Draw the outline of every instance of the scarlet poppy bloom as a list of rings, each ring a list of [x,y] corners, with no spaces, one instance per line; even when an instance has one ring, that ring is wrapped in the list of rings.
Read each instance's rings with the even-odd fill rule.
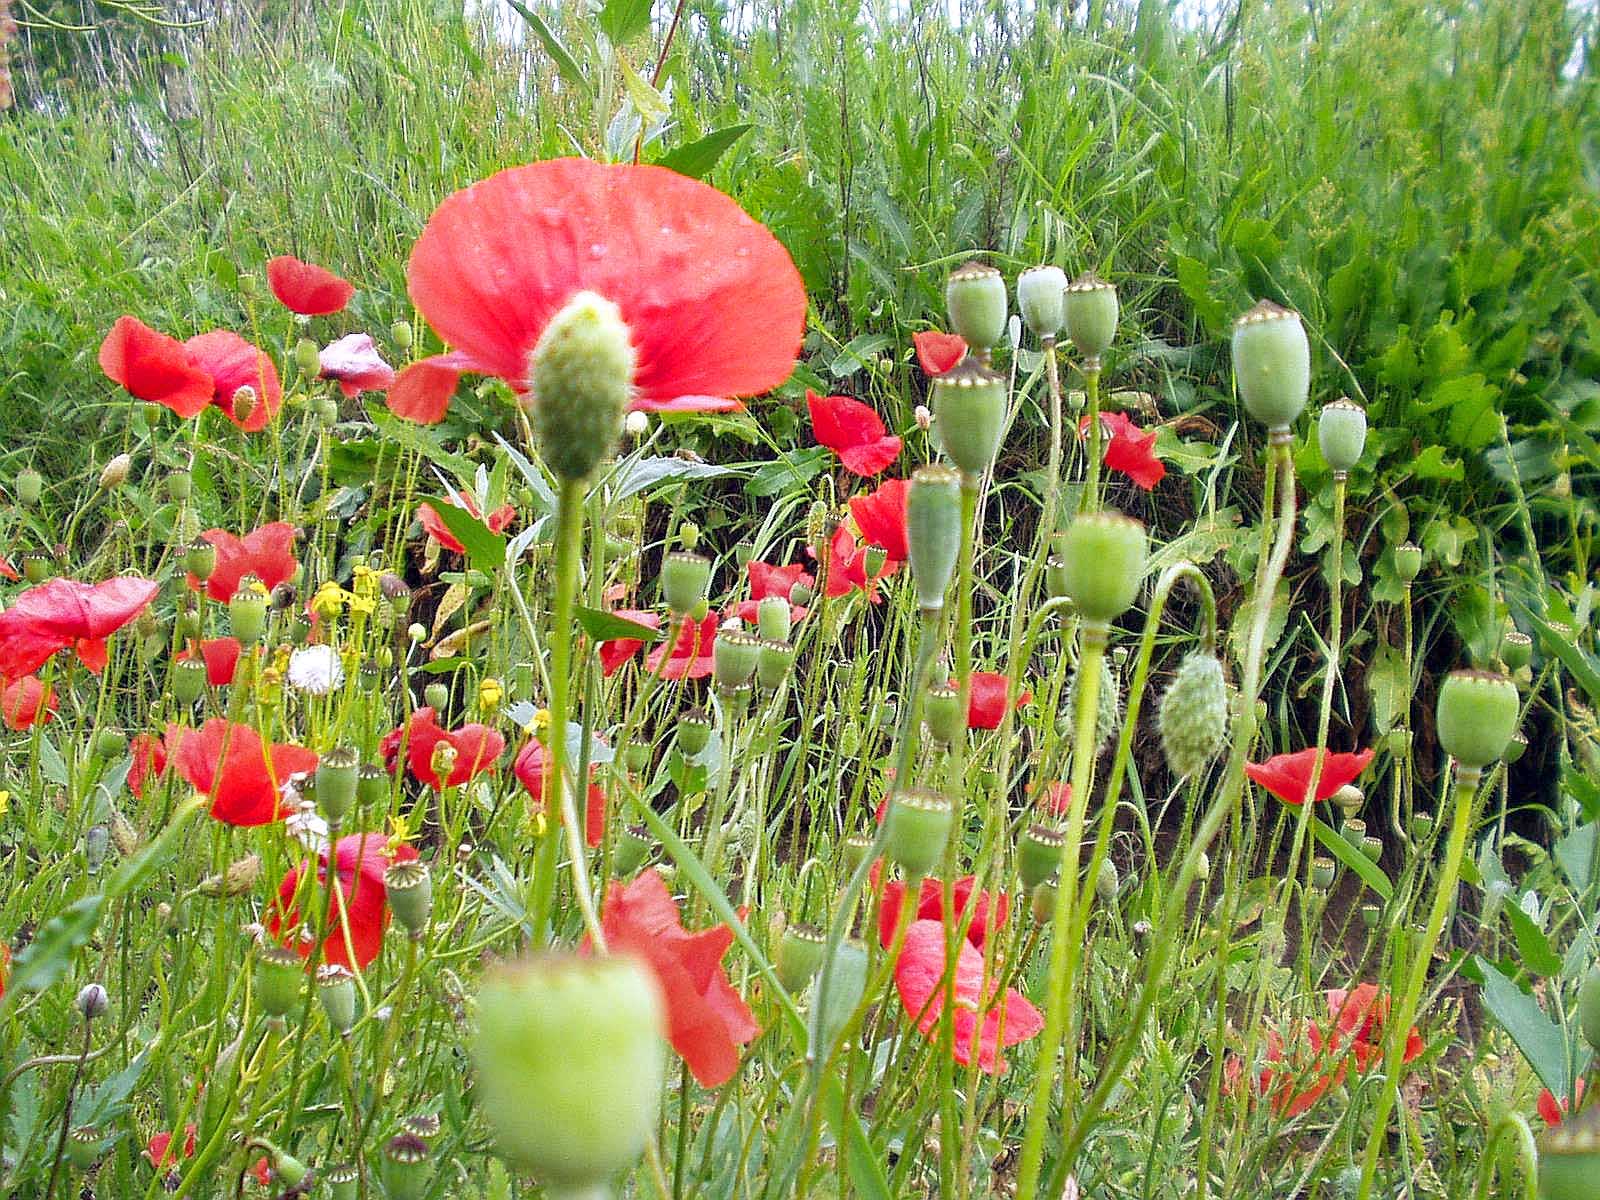
[[[319,352],[320,378],[336,381],[346,397],[353,397],[362,391],[384,391],[395,381],[395,372],[384,360],[369,334],[350,334],[333,342]]]
[[[0,577],[12,581],[16,581],[21,579],[21,575],[8,557],[0,555]]]
[[[171,1148],[175,1136],[169,1132],[162,1132],[154,1135],[149,1139],[145,1153],[152,1166],[159,1170],[175,1165],[178,1160],[176,1152]],[[183,1157],[192,1158],[196,1151],[196,1125],[188,1122],[185,1126],[185,1134],[182,1146]]]
[[[641,639],[623,637],[602,642],[598,648],[603,675],[608,677],[634,656],[646,643]],[[641,610],[617,610],[612,615],[655,630],[660,630],[662,619],[659,614]]]
[[[1042,813],[1057,817],[1065,815],[1070,809],[1072,797],[1071,783],[1061,781],[1054,781],[1045,785],[1042,796],[1037,797],[1035,802]],[[1034,785],[1030,783],[1028,791],[1032,792],[1036,790]]]
[[[991,893],[978,889],[975,875],[967,875],[956,880],[951,888],[956,919],[963,917],[970,902],[973,906],[973,914],[965,937],[975,948],[982,949],[990,933],[1004,925],[1009,913],[1009,897],[1003,891],[994,895],[991,913]],[[880,940],[885,947],[890,944],[904,898],[906,886],[900,879],[883,884],[879,909]],[[914,920],[929,920],[942,923],[944,910],[944,883],[928,876],[921,881]],[[873,864],[871,881],[876,888],[879,878],[879,864]]]
[[[909,482],[901,478],[883,481],[870,495],[852,497],[849,503],[852,516],[865,541],[884,550],[889,560],[903,562],[909,559],[907,515],[906,507]]]
[[[675,644],[670,647],[658,644],[646,659],[645,669],[653,673],[665,657],[660,673],[661,678],[673,680],[699,679],[710,675],[713,669],[712,653],[718,625],[718,614],[710,613],[702,621],[685,620]]]
[[[542,811],[544,803],[544,792],[551,773],[547,748],[535,738],[524,746],[514,760],[513,771],[528,794],[536,810]],[[591,763],[585,818],[585,842],[590,847],[598,846],[603,839],[606,821],[606,797],[603,788],[592,781],[599,765]],[[561,819],[560,813],[548,813],[548,820],[558,823]]]
[[[1001,1050],[1036,1036],[1044,1027],[1043,1015],[1017,989],[1009,988],[997,998],[992,975],[986,991],[983,953],[966,940],[959,943],[955,970],[954,1061],[970,1066],[975,1049],[980,1070],[997,1075],[1006,1069]],[[925,1038],[936,1041],[945,997],[946,942],[942,923],[932,920],[919,920],[911,924],[901,953],[895,964],[895,981],[903,1006]]]
[[[215,568],[203,586],[210,599],[225,603],[232,599],[242,578],[247,574],[254,574],[268,590],[291,579],[298,566],[293,551],[295,527],[287,522],[272,522],[240,537],[221,529],[208,529],[200,536],[216,548]],[[196,576],[188,575],[188,586],[197,592],[202,586]]]
[[[182,342],[155,331],[129,315],[119,318],[103,342],[98,355],[103,373],[138,398],[166,406],[182,418],[192,418],[213,403],[244,432],[255,432],[265,427],[281,406],[281,383],[270,357],[237,334],[219,329]],[[256,400],[242,420],[235,410],[235,392],[247,385],[255,390]]]
[[[308,316],[332,315],[344,309],[355,292],[353,285],[327,269],[291,256],[277,256],[267,263],[267,277],[274,296],[286,307],[298,314]]]
[[[242,646],[238,639],[231,636],[202,640],[199,645],[199,655],[205,665],[208,682],[213,688],[232,684],[242,652]],[[193,650],[183,650],[175,656],[180,662],[194,657]]]
[[[458,494],[458,499],[444,498],[439,502],[461,508],[475,518],[481,519],[490,532],[498,534],[504,531],[516,517],[515,507],[507,503],[490,513],[487,518],[483,518],[476,502],[471,496],[464,492]],[[433,538],[446,550],[459,554],[465,553],[465,547],[451,532],[440,517],[433,503],[424,502],[418,506],[418,517],[426,533]]]
[[[853,590],[862,590],[870,603],[880,603],[879,585],[882,580],[895,573],[902,562],[885,553],[885,563],[878,573],[869,577],[866,562],[868,544],[859,541],[845,523],[839,523],[831,541],[826,574],[825,591],[829,597],[843,596]]]
[[[1004,718],[1006,694],[1009,682],[1006,674],[994,672],[972,672],[968,716],[968,728],[990,730],[998,728]],[[1019,708],[1031,702],[1032,692],[1024,689],[1014,701],[1014,707]],[[948,686],[957,687],[957,680],[951,679]]]
[[[1537,1111],[1548,1127],[1560,1124],[1571,1109],[1572,1104],[1565,1095],[1559,1099],[1547,1088],[1542,1090],[1537,1100]],[[1581,1104],[1585,1090],[1585,1081],[1580,1078],[1575,1081],[1576,1102]]]
[[[924,372],[930,376],[942,375],[952,369],[967,356],[969,347],[959,335],[934,331],[925,331],[913,334],[913,341],[919,362]]]
[[[1269,1095],[1274,1112],[1282,1119],[1291,1119],[1306,1112],[1331,1088],[1343,1081],[1345,1064],[1331,1053],[1321,1030],[1313,1022],[1306,1022],[1298,1039],[1288,1046],[1277,1030],[1265,1030],[1265,1065],[1255,1078],[1258,1094]],[[1244,1069],[1238,1055],[1230,1055],[1224,1063],[1224,1077],[1230,1091],[1242,1086]]]
[[[777,597],[788,600],[796,583],[811,588],[814,584],[814,577],[805,571],[803,563],[779,567],[752,559],[747,565],[751,586],[751,597],[738,603],[727,615],[736,616],[752,626],[759,620],[760,602],[768,597]],[[807,608],[790,602],[790,624],[796,624],[807,615]]]
[[[1332,1023],[1330,1042],[1336,1048],[1348,1045],[1355,1060],[1358,1072],[1364,1074],[1374,1065],[1380,1065],[1385,1051],[1385,1024],[1390,1008],[1389,997],[1381,995],[1377,984],[1363,983],[1352,990],[1330,989],[1324,994]],[[1414,1025],[1408,1032],[1401,1063],[1409,1064],[1422,1054],[1425,1044]]]
[[[29,729],[36,723],[47,724],[54,719],[58,707],[53,689],[49,689],[34,675],[25,675],[9,683],[0,692],[0,717],[8,728],[17,731]]]
[[[703,1087],[718,1087],[737,1073],[740,1047],[760,1032],[749,1007],[730,984],[721,961],[734,940],[732,930],[724,924],[693,933],[683,927],[677,906],[659,873],[647,869],[630,883],[612,883],[605,898],[600,921],[609,953],[634,955],[652,968],[665,999],[669,1041]]]
[[[441,419],[454,383],[448,374],[469,370],[501,378],[526,391],[529,359],[548,322],[579,292],[594,292],[619,306],[636,352],[633,409],[699,411],[740,407],[734,397],[765,392],[789,377],[804,330],[806,303],[802,281],[783,245],[726,196],[707,185],[660,167],[604,164],[570,157],[505,170],[444,199],[414,246],[408,268],[408,291],[417,308],[456,354],[429,360],[428,378],[413,386],[402,372],[398,413],[414,419]]]
[[[20,593],[10,609],[0,614],[0,679],[15,679],[34,673],[59,651],[71,647],[86,667],[97,675],[107,664],[106,638],[133,620],[149,605],[159,589],[157,582],[132,576],[122,576],[93,585],[59,577]]]
[[[819,444],[835,452],[845,469],[858,476],[875,475],[887,468],[899,454],[902,444],[900,437],[887,434],[883,421],[871,407],[855,399],[838,395],[820,396],[807,389],[807,404],[815,436]]]
[[[433,707],[424,707],[416,709],[407,723],[390,732],[380,743],[380,751],[391,773],[395,770],[400,750],[404,744],[410,770],[418,780],[434,788],[460,786],[483,771],[493,771],[505,747],[503,735],[480,723],[470,723],[453,732],[439,727]],[[455,760],[447,777],[442,783],[434,767],[434,756],[440,744],[447,744],[455,750]]]
[[[1296,806],[1304,802],[1318,753],[1316,747],[1289,754],[1277,755],[1260,764],[1247,763],[1243,769],[1250,779],[1285,802]],[[1369,749],[1355,753],[1325,752],[1320,776],[1314,797],[1316,801],[1327,800],[1341,788],[1354,781],[1372,761],[1373,751]]]
[[[293,775],[313,771],[319,758],[315,752],[297,745],[266,743],[251,726],[213,717],[196,730],[173,725],[168,727],[166,750],[177,773],[199,792],[211,798],[210,816],[233,826],[250,827],[272,823],[284,815],[280,788]]]
[[[329,931],[322,944],[321,961],[363,971],[377,958],[391,918],[383,876],[391,864],[417,860],[416,849],[403,843],[391,852],[387,838],[379,832],[362,832],[339,838],[335,848],[336,867],[349,934],[340,918],[337,898],[328,894],[326,847],[319,853],[315,884],[315,896],[327,895],[329,907],[322,927]],[[300,896],[302,873],[309,868],[309,860],[285,874],[267,922],[269,930],[304,957],[311,956],[311,938],[293,935],[301,932],[300,904],[306,897]]]
[[[135,797],[142,799],[146,783],[162,774],[166,769],[168,758],[166,745],[162,739],[150,733],[141,733],[132,738],[130,744],[131,763],[127,778],[128,787]]]
[[[1101,412],[1103,462],[1108,468],[1125,474],[1144,491],[1152,490],[1164,477],[1167,469],[1154,452],[1155,432],[1146,433],[1123,412]],[[1089,417],[1084,415],[1079,422],[1080,437],[1088,439]]]

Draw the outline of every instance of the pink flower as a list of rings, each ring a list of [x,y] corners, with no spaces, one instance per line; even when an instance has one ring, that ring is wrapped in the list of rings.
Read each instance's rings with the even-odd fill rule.
[[[370,335],[359,333],[345,336],[325,347],[319,354],[320,377],[338,382],[346,397],[352,397],[363,391],[384,391],[394,382],[395,372],[381,357]]]
[[[1036,1036],[1045,1026],[1041,1013],[1017,989],[1009,988],[997,997],[993,970],[986,975],[983,953],[965,940],[958,945],[955,971],[954,1058],[961,1065],[971,1065],[975,1051],[980,1070],[995,1075],[1006,1070],[1001,1050]],[[937,1040],[945,996],[946,944],[943,923],[935,920],[918,920],[911,924],[901,953],[895,964],[895,982],[906,1013],[916,1021],[918,1029],[930,1042]]]

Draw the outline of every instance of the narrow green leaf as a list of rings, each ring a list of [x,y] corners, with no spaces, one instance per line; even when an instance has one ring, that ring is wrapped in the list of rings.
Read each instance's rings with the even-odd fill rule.
[[[18,958],[11,982],[16,991],[41,991],[53,984],[66,972],[76,951],[87,943],[95,930],[105,898],[97,894],[82,898],[46,923]]]
[[[693,178],[702,179],[711,171],[729,148],[754,126],[747,122],[717,129],[695,141],[675,148],[658,160],[658,164]]]
[[[1317,839],[1333,856],[1362,879],[1365,884],[1386,902],[1393,898],[1393,886],[1379,867],[1353,846],[1338,832],[1318,818],[1313,818],[1313,829]]]
[[[1483,996],[1485,1008],[1517,1045],[1532,1068],[1553,1094],[1565,1097],[1569,1090],[1567,1049],[1562,1031],[1543,1011],[1533,997],[1525,993],[1493,965],[1479,956],[1477,961],[1484,977]]]
[[[580,66],[559,38],[541,17],[516,0],[507,0],[508,4],[523,18],[555,63],[559,74],[571,84],[587,92],[587,81]]]
[[[628,639],[651,643],[659,642],[664,636],[663,632],[610,612],[579,606],[576,610],[578,624],[595,642]]]
[[[844,1103],[842,1086],[837,1076],[831,1076],[822,1085],[820,1096],[825,1118],[834,1131],[836,1141],[844,1149],[845,1166],[856,1195],[866,1200],[891,1200],[892,1194],[886,1174],[874,1151],[856,1111]]]

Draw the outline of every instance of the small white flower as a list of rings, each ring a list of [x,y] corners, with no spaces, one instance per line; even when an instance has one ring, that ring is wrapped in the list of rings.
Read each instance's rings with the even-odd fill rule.
[[[325,819],[318,814],[315,803],[311,801],[299,800],[285,819],[285,831],[315,853],[325,851],[329,842],[329,828]]]
[[[316,644],[296,649],[291,655],[288,667],[288,682],[297,690],[313,695],[327,695],[343,684],[344,670],[337,651],[329,645]]]
[[[628,434],[636,438],[644,436],[649,430],[649,415],[645,412],[636,410],[628,413],[625,419],[625,427]]]

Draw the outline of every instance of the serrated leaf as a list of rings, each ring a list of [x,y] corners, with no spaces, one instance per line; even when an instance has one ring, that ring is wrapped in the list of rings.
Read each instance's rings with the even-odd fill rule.
[[[1586,892],[1593,880],[1599,826],[1592,820],[1571,831],[1558,840],[1552,849],[1554,857],[1571,884],[1574,892],[1581,895]]]
[[[1504,906],[1504,913],[1511,925],[1520,952],[1522,965],[1528,970],[1542,977],[1556,976],[1560,973],[1562,965],[1561,958],[1551,948],[1547,937],[1527,912],[1521,906],[1513,904]]]
[[[150,1047],[146,1047],[122,1069],[85,1093],[74,1115],[78,1123],[94,1126],[101,1125],[120,1114],[124,1103],[148,1066],[150,1058]]]
[[[659,165],[695,179],[703,179],[731,147],[753,127],[749,122],[719,128],[691,143],[674,148],[657,161]]]
[[[55,983],[67,970],[75,953],[88,942],[94,931],[104,904],[104,896],[96,894],[81,898],[45,924],[17,959],[10,985],[21,991],[41,991]]]
[[[1483,994],[1485,1008],[1517,1045],[1527,1061],[1548,1089],[1557,1096],[1567,1095],[1569,1090],[1567,1049],[1562,1031],[1543,1011],[1533,997],[1525,993],[1493,965],[1480,956],[1477,961],[1484,977]]]
[[[652,0],[607,0],[598,17],[599,26],[615,47],[647,31],[650,27]]]
[[[663,632],[610,612],[578,606],[576,612],[578,623],[591,639],[598,642],[626,639],[652,643],[660,641],[664,636]]]

